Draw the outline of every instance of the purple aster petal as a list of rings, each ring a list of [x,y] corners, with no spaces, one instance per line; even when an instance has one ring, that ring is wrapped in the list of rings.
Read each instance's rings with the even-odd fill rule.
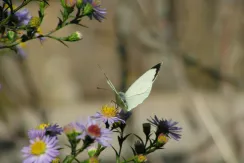
[[[23,49],[24,48],[21,48],[18,44],[16,47],[17,54],[24,58],[26,58],[27,55],[26,54]]]
[[[107,12],[106,13],[106,9],[101,8],[101,3],[99,1],[95,0],[84,0],[85,5],[87,3],[88,3],[92,5],[93,9],[93,11],[91,15],[89,15],[90,19],[94,18],[93,17],[100,22],[104,19],[105,19],[105,16]]]
[[[37,129],[32,129],[28,131],[28,135],[29,139],[41,138],[45,136],[45,132],[47,132],[45,130]]]
[[[22,9],[24,10],[17,11],[15,14],[16,17],[18,21],[18,23],[17,21],[18,25],[27,25],[29,22],[31,18],[30,14],[29,16],[29,11],[26,9]]]
[[[63,131],[62,127],[58,127],[60,126],[56,124],[52,125],[51,125],[45,128],[46,131],[46,135],[54,136],[61,135],[61,134]]]

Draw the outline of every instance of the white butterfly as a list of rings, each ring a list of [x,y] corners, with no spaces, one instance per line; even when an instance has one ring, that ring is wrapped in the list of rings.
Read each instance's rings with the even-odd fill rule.
[[[144,101],[149,95],[151,91],[152,87],[152,86],[158,75],[162,63],[158,63],[158,64],[154,66],[146,72],[138,79],[133,83],[125,93],[123,92],[118,92],[114,86],[105,73],[104,74],[106,78],[108,84],[114,92],[115,94],[116,99],[116,103],[123,109],[127,111],[131,111],[132,109],[136,107]]]

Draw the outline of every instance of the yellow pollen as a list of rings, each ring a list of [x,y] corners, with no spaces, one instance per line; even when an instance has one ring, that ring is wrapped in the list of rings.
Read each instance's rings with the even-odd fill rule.
[[[147,160],[146,156],[145,156],[141,154],[142,155],[138,155],[137,157],[137,161],[140,163],[144,163],[143,162],[147,161]]]
[[[158,137],[158,142],[161,143],[167,143],[168,141],[168,137],[161,133]]]
[[[42,32],[41,28],[39,26],[37,29],[37,33],[41,34]]]
[[[42,129],[43,130],[51,125],[49,124],[42,123],[42,125],[41,123],[38,127],[37,125],[37,129]]]
[[[40,140],[35,142],[33,142],[35,143],[31,145],[31,154],[35,155],[39,155],[44,154],[46,150],[46,146],[45,142],[44,142]]]
[[[26,47],[26,43],[22,42],[18,44],[20,45],[19,46],[23,48]]]
[[[117,110],[114,106],[110,107],[106,105],[102,107],[101,112],[102,115],[108,118],[115,117],[117,114]]]
[[[60,158],[54,158],[56,159],[52,160],[52,163],[60,163]]]

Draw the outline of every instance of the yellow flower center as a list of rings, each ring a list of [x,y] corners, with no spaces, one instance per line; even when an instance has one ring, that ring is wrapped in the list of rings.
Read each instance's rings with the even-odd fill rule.
[[[49,124],[42,123],[42,125],[41,123],[38,127],[37,125],[37,129],[39,129],[43,130],[51,125]]]
[[[41,22],[40,18],[38,17],[32,17],[30,21],[29,22],[30,27],[39,27]]]
[[[102,107],[101,112],[102,115],[108,118],[115,117],[117,114],[117,110],[114,106],[110,107],[106,105]]]
[[[22,42],[18,44],[20,45],[19,46],[22,48],[26,47],[26,43]]]
[[[56,159],[52,160],[52,163],[60,163],[60,158],[54,158]]]
[[[164,144],[168,142],[168,137],[165,135],[161,133],[158,137],[158,142]]]
[[[145,156],[141,154],[142,155],[138,155],[137,157],[137,161],[140,163],[144,163],[143,162],[147,161],[147,160],[146,156]]]
[[[42,32],[41,28],[39,26],[37,29],[37,33],[41,34]]]
[[[39,155],[44,154],[46,150],[46,146],[45,142],[44,142],[40,140],[39,140],[35,142],[33,142],[35,143],[31,145],[31,154],[35,155]]]

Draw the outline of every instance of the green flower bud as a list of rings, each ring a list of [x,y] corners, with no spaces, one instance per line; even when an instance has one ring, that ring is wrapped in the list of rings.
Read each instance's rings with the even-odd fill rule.
[[[76,4],[77,8],[81,8],[83,4],[83,0],[77,0]]]
[[[93,6],[89,3],[87,3],[84,8],[83,13],[84,15],[88,15],[92,13],[93,11]]]
[[[16,37],[16,33],[13,31],[8,31],[7,36],[9,40],[13,41]]]
[[[75,4],[76,6],[76,1],[78,0],[61,0],[61,3],[64,8],[74,8]]]
[[[64,41],[68,41],[73,42],[78,41],[82,39],[82,34],[78,31],[77,31],[73,33],[69,36],[63,39]]]
[[[44,15],[44,9],[46,8],[47,4],[43,1],[41,1],[39,6],[42,18]]]
[[[97,148],[95,146],[91,146],[89,147],[88,148],[88,153],[89,157],[93,157],[96,153],[97,152]]]
[[[65,2],[65,0],[60,0],[61,2],[62,7],[65,8],[66,7]]]

